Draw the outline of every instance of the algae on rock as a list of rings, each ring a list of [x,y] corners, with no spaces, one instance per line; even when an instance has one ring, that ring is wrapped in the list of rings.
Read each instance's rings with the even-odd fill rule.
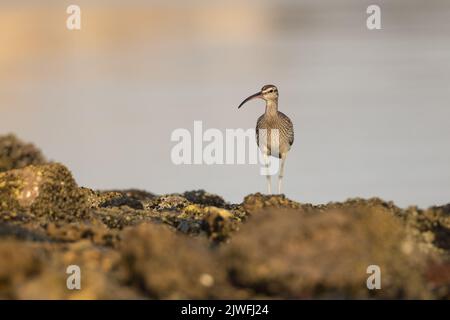
[[[87,200],[85,196],[78,187],[69,170],[61,164],[55,163],[42,165],[31,165],[21,169],[10,170],[0,174],[0,217],[5,213],[11,213],[15,215],[22,213],[27,213],[39,217],[44,217],[52,221],[61,220],[72,221],[85,218],[88,214]]]

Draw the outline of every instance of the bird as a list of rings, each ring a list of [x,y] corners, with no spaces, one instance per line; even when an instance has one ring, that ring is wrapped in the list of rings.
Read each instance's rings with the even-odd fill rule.
[[[260,91],[246,98],[238,107],[239,110],[246,102],[255,99],[263,99],[265,102],[265,113],[258,118],[256,126],[256,138],[257,144],[263,154],[266,168],[267,188],[269,194],[272,194],[272,190],[271,177],[269,173],[269,157],[272,156],[281,159],[281,164],[279,169],[278,182],[278,193],[281,194],[283,175],[284,177],[284,168],[287,155],[294,141],[294,129],[293,124],[289,117],[278,110],[278,90],[276,86],[271,84],[264,85]],[[261,139],[259,137],[262,132]]]

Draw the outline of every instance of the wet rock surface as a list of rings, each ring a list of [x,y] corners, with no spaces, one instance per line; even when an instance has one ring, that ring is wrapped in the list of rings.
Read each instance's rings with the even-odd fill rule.
[[[235,298],[283,298],[294,299],[329,298],[450,299],[450,205],[422,209],[414,207],[403,209],[380,199],[350,199],[344,202],[315,205],[296,202],[281,195],[250,194],[239,204],[228,203],[221,197],[198,189],[180,194],[157,195],[140,189],[100,191],[78,186],[67,167],[57,163],[48,163],[36,147],[22,143],[13,136],[0,137],[0,200],[0,299],[126,299]],[[77,265],[82,269],[81,290],[67,290],[65,269],[70,265]],[[381,271],[381,290],[368,290],[366,284],[369,265],[378,265]]]

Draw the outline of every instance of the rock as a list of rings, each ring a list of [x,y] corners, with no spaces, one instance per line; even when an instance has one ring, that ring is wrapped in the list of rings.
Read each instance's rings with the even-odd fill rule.
[[[87,201],[90,208],[98,208],[102,207],[103,204],[115,199],[123,197],[123,196],[120,192],[112,191],[96,191],[88,188],[82,187],[81,187],[79,192],[83,193]]]
[[[252,194],[245,197],[242,206],[244,210],[245,210],[247,214],[252,214],[261,211],[262,209],[275,208],[289,208],[296,209],[300,208],[300,204],[291,200],[287,199],[284,195],[263,195],[259,193],[255,193],[257,194]]]
[[[193,190],[195,191],[190,191],[183,193],[183,197],[184,197],[189,201],[195,204],[199,204],[208,206],[212,206],[221,208],[225,208],[227,205],[224,199],[220,196],[208,193],[206,191],[202,190]]]
[[[184,233],[187,233],[193,235],[198,235],[206,231],[207,236],[212,240],[216,242],[219,242],[227,240],[233,231],[237,229],[237,225],[240,220],[235,214],[235,213],[225,209],[212,206],[205,206],[197,204],[190,204],[175,212],[171,211],[158,213],[158,218],[160,221],[169,225]]]
[[[231,277],[232,283],[236,286],[250,289],[268,296],[293,299],[304,298],[367,298],[371,297],[394,298],[429,298],[431,294],[427,291],[422,272],[425,263],[412,240],[407,237],[399,220],[388,213],[376,211],[334,210],[311,214],[296,210],[281,211],[272,209],[252,216],[233,237],[229,246],[223,248],[223,261]],[[382,273],[382,290],[368,290],[366,286],[367,275],[366,270],[369,265],[379,265]]]
[[[100,250],[88,241],[82,241],[68,245],[24,242],[15,240],[0,241],[0,259],[7,259],[8,263],[0,263],[0,298],[5,299],[129,299],[143,298],[137,293],[119,283],[119,276],[112,274],[115,264],[119,260],[119,256],[111,250]],[[69,265],[76,265],[80,267],[81,273],[81,290],[68,290],[66,283],[68,275],[65,271]]]
[[[26,228],[21,226],[4,223],[0,223],[0,242],[2,238],[11,238],[28,241],[37,242],[51,241],[51,238],[47,236],[44,232],[38,230],[34,230],[30,228]]]
[[[44,255],[40,250],[36,250],[36,246],[32,243],[25,244],[15,240],[7,239],[3,239],[0,242],[0,299],[17,299],[17,288],[30,280],[42,270],[44,262]]]
[[[401,216],[405,221],[410,231],[415,232],[419,238],[427,244],[427,249],[445,256],[450,260],[450,205],[444,206],[435,206],[425,210],[414,208],[410,208]]]
[[[112,190],[112,192],[117,192],[129,198],[131,198],[135,200],[143,201],[147,201],[155,198],[157,196],[154,194],[143,190],[133,189],[128,189],[124,190]]]
[[[120,197],[109,200],[106,201],[100,204],[100,207],[116,207],[127,206],[130,208],[137,210],[143,210],[144,208],[142,204],[139,200],[125,196],[120,196]]]
[[[142,224],[137,227],[128,228],[124,233],[121,249],[121,253],[128,278],[136,288],[140,288],[147,297],[160,299],[205,299],[218,297],[223,291],[225,272],[217,263],[204,241],[177,234],[162,225],[148,224]],[[206,277],[210,281],[205,281]]]
[[[447,261],[434,262],[430,264],[427,268],[426,272],[427,284],[430,290],[434,296],[442,299],[449,300],[450,298],[450,260],[445,260]]]
[[[85,193],[88,194],[91,206],[96,208],[101,207],[118,207],[126,205],[134,209],[141,210],[155,199],[157,197],[153,194],[145,191],[135,189],[121,190],[99,191],[95,191],[85,188]]]
[[[241,204],[229,204],[221,197],[202,190],[156,196],[152,193],[136,189],[99,191],[78,187],[69,170],[60,163],[46,164],[44,158],[35,147],[22,143],[13,136],[0,137],[0,200],[0,299],[66,299],[169,298],[215,299],[302,298],[401,298],[405,299],[426,298],[450,299],[450,205],[422,209],[415,207],[404,209],[377,198],[367,199],[358,198],[321,205],[306,204],[290,200],[283,195],[263,195],[259,193],[248,195]],[[79,265],[83,273],[82,291],[69,291],[66,287],[66,267],[72,264]],[[369,265],[378,265],[381,269],[381,290],[367,290],[366,281],[369,276],[366,272]]]
[[[118,242],[118,237],[117,232],[106,227],[103,223],[94,220],[93,222],[84,222],[70,223],[52,222],[45,225],[46,234],[54,241],[73,242],[79,241],[87,239],[95,245],[108,246],[112,246]]]
[[[157,197],[149,204],[148,208],[153,210],[160,211],[179,211],[181,210],[190,204],[190,203],[187,199],[182,196],[175,194],[173,195],[166,195]]]
[[[231,212],[227,210],[214,207],[206,207],[205,210],[207,213],[205,219],[205,228],[210,239],[214,241],[219,242],[227,240],[231,235],[233,231],[237,230],[238,226],[237,220],[236,220]]]
[[[0,172],[1,172],[13,169],[19,169],[25,167],[29,165],[38,165],[46,163],[46,160],[39,149],[37,149],[34,145],[25,143],[18,139],[14,135],[10,134],[11,135],[0,136]]]
[[[103,222],[108,228],[113,229],[118,229],[120,230],[127,226],[132,226],[144,222],[156,222],[162,220],[160,219],[161,215],[155,215],[154,211],[146,210],[138,210],[131,208],[127,206],[122,206],[120,207],[115,207],[101,208],[91,211],[91,215],[97,219]]]
[[[85,195],[81,192],[68,169],[59,163],[50,164],[35,166],[33,165],[20,169],[11,170],[0,174],[0,218],[5,212],[13,215],[23,213],[29,213],[37,217],[42,217],[51,221],[61,220],[72,221],[86,217],[88,205]]]

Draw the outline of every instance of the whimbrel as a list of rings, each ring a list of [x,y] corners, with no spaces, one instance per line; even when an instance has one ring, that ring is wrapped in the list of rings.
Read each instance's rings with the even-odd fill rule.
[[[256,128],[256,137],[258,146],[262,152],[267,170],[267,183],[268,193],[271,194],[271,177],[268,170],[269,164],[269,157],[273,156],[281,159],[281,163],[278,180],[278,193],[281,193],[281,189],[285,163],[287,154],[293,144],[294,138],[294,131],[292,121],[283,113],[278,110],[278,89],[273,85],[265,85],[259,92],[248,97],[240,104],[238,108],[247,102],[258,97],[266,101],[266,108],[265,113],[258,118]],[[266,137],[264,141],[260,141],[260,130],[265,132],[262,136]]]

